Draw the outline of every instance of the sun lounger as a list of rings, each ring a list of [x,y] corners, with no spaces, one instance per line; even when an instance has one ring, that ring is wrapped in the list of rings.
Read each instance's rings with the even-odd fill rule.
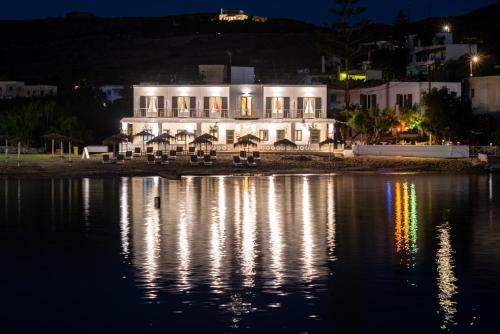
[[[198,157],[193,155],[194,156],[190,156],[190,160],[189,161],[191,166],[198,166],[200,163],[198,159]]]
[[[247,159],[247,161],[246,161],[248,166],[251,167],[256,167],[257,165],[257,163],[255,161],[253,156],[249,156]]]
[[[116,163],[119,164],[124,164],[125,160],[125,156],[122,154],[118,154],[116,159]]]
[[[183,147],[181,146],[177,146],[176,151],[178,155],[181,155],[184,151],[183,152]]]
[[[197,152],[197,156],[202,159],[204,156],[204,151],[202,150],[198,150]]]
[[[233,160],[232,162],[235,167],[242,167],[243,165],[239,156],[233,156]]]
[[[157,150],[155,153],[156,157],[161,158],[162,154],[163,156],[163,151],[161,150]]]
[[[177,151],[175,150],[170,150],[169,153],[168,159],[171,160],[176,160],[177,155]]]
[[[147,147],[146,150],[147,148],[146,154],[153,154],[153,147]]]
[[[206,166],[211,166],[213,163],[211,159],[210,155],[205,155],[203,158],[203,164]]]
[[[161,158],[161,163],[162,165],[166,165],[169,164],[168,158],[170,158],[166,155],[162,155]]]
[[[212,160],[216,160],[217,158],[217,154],[216,150],[210,150],[210,157]]]
[[[109,154],[106,154],[102,155],[102,163],[105,164],[111,164],[112,162],[110,158]]]
[[[195,147],[189,147],[189,149],[188,154],[191,155],[195,155]]]
[[[125,156],[125,160],[131,160],[133,156],[133,152],[131,151],[126,151]]]
[[[239,156],[240,160],[246,160],[247,158],[247,152],[245,151],[240,151]]]
[[[155,164],[155,159],[154,155],[150,154],[147,154],[147,164]]]
[[[133,156],[136,157],[142,156],[141,155],[141,148],[139,147],[135,147],[134,150]]]
[[[261,159],[260,156],[260,152],[258,151],[253,151],[253,158],[256,162],[257,161]]]

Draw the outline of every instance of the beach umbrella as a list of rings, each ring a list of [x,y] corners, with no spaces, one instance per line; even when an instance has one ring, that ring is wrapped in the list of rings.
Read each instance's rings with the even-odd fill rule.
[[[248,149],[251,145],[251,147],[257,147],[257,143],[256,143],[248,138],[245,138],[241,137],[235,144],[234,142],[234,147],[241,146],[246,148],[244,149]]]
[[[276,147],[284,147],[284,151],[286,152],[286,148],[289,147],[296,148],[297,146],[296,144],[288,139],[284,138],[284,139],[279,140],[274,143],[273,145]]]
[[[8,139],[12,142],[16,142],[16,140],[18,144],[17,155],[17,161],[18,167],[20,166],[21,162],[20,156],[21,152],[21,144],[22,138],[20,137],[13,137]]]
[[[175,135],[176,139],[183,139],[185,142],[185,150],[187,150],[187,138],[190,137],[194,137],[195,135],[195,134],[186,130],[181,130]]]
[[[8,155],[8,146],[9,136],[5,135],[0,135],[0,140],[3,140],[5,144],[4,151],[5,155],[5,159],[7,159]]]
[[[206,133],[205,133],[201,135],[196,138],[204,138],[209,140],[210,141],[217,141],[218,139],[218,138],[210,134]]]
[[[248,139],[252,141],[260,142],[261,140],[260,138],[252,134],[247,134],[245,135],[240,137],[239,140],[244,140]]]
[[[331,149],[331,147],[333,147],[335,143],[335,140],[332,138],[327,138],[327,139],[319,143],[320,148],[321,147],[327,145],[329,146],[329,152]]]
[[[212,145],[212,143],[209,139],[205,138],[203,135],[201,136],[196,137],[193,141],[188,144],[193,145],[199,145],[200,149],[201,147],[201,145],[205,144],[205,150],[207,149],[207,145]]]
[[[135,134],[134,137],[142,137],[143,147],[143,152],[145,148],[145,143],[146,137],[153,137],[153,134],[147,130],[143,130],[140,132]]]
[[[167,145],[165,144],[170,144],[170,141],[168,140],[168,134],[167,134],[163,134],[156,137],[155,137],[147,142],[148,145],[153,144],[162,144]]]
[[[51,151],[53,158],[55,154],[55,142],[58,141],[66,141],[67,139],[67,137],[61,134],[55,133],[49,133],[42,136],[41,136],[43,139],[50,140],[52,145],[51,146]]]
[[[129,136],[126,135],[122,133],[118,133],[118,134],[113,135],[103,140],[103,144],[106,145],[113,145],[113,155],[115,155],[115,147],[116,145],[129,140]]]

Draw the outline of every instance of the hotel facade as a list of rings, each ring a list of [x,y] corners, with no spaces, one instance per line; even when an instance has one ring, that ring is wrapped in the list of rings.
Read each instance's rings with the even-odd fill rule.
[[[200,135],[206,132],[213,135],[219,139],[213,143],[215,149],[223,151],[239,150],[232,145],[237,142],[238,138],[250,133],[260,138],[259,150],[277,150],[272,143],[285,138],[297,143],[297,150],[306,150],[311,151],[320,150],[319,143],[334,134],[334,119],[327,119],[327,85],[312,85],[308,86],[244,84],[238,85],[141,85],[133,86],[133,117],[122,118],[122,132],[133,135],[147,129],[154,137],[165,132],[173,135],[184,130]],[[136,135],[132,144],[138,146],[143,144],[143,138]]]

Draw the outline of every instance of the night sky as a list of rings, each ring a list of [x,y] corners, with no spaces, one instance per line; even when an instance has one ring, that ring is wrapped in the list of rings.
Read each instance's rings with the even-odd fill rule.
[[[332,0],[308,0],[304,1],[294,0],[143,0],[139,1],[135,0],[23,0],[21,1],[2,1],[0,13],[0,19],[21,19],[42,18],[60,16],[71,11],[89,11],[104,17],[135,16],[162,16],[185,13],[210,12],[217,12],[221,7],[242,9],[252,15],[292,18],[320,24],[333,20],[327,9],[332,4]],[[363,0],[360,2],[369,8],[365,16],[372,22],[378,22],[391,23],[399,8],[407,11],[409,3],[411,20],[419,19],[430,16],[448,16],[459,15],[489,4],[497,3],[499,0]]]

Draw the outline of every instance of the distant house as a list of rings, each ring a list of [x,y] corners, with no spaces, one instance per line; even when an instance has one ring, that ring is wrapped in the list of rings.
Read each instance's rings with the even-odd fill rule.
[[[104,93],[106,101],[111,103],[115,102],[115,101],[123,98],[122,93],[123,88],[124,90],[124,85],[103,85],[99,87],[99,88],[102,93]]]
[[[219,21],[243,21],[248,20],[249,16],[245,14],[243,10],[225,9],[221,9],[219,16]]]
[[[467,80],[466,90],[465,88],[463,93],[467,95],[471,102],[473,111],[479,114],[490,114],[495,113],[496,115],[500,115],[500,75],[495,76],[473,77]]]
[[[364,109],[377,108],[382,109],[391,108],[398,112],[403,108],[415,106],[422,107],[422,100],[424,93],[429,91],[429,82],[402,82],[392,81],[378,86],[366,88],[354,89],[350,91],[350,104],[358,106]],[[451,92],[456,94],[457,96],[461,96],[461,83],[457,82],[431,82],[431,89],[437,89],[446,88]]]
[[[227,74],[227,70],[226,65],[198,65],[198,70],[201,77],[202,82],[206,84],[222,84],[226,82]]]
[[[0,99],[4,99],[21,98],[21,97],[28,98],[34,97],[53,96],[57,95],[57,86],[45,85],[25,85],[25,83],[20,81],[0,81]]]
[[[441,65],[445,65],[451,60],[457,60],[463,56],[477,53],[477,44],[457,44],[453,42],[453,35],[449,28],[444,31],[436,34],[431,45],[422,46],[420,41],[417,35],[411,35],[407,37],[407,45],[410,51],[410,58],[406,70],[408,76],[428,75],[429,68],[434,69]]]

